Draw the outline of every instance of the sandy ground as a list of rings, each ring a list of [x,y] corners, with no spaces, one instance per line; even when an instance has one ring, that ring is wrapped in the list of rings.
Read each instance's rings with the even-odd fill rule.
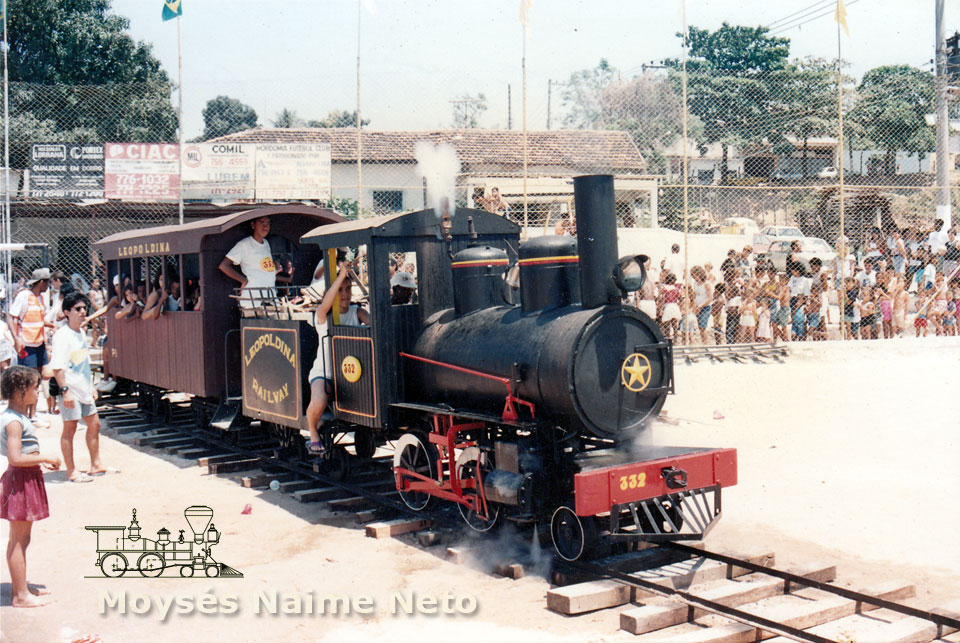
[[[198,467],[174,458],[142,452],[114,439],[102,439],[105,461],[123,470],[85,485],[63,483],[63,472],[47,475],[52,518],[36,524],[28,557],[30,581],[47,585],[58,602],[37,610],[11,609],[9,575],[4,565],[0,595],[0,638],[4,641],[66,641],[97,634],[105,641],[392,640],[629,640],[633,636],[619,631],[616,610],[568,619],[545,610],[546,582],[536,576],[514,581],[443,560],[442,548],[420,549],[409,539],[368,540],[349,515],[337,516],[277,492],[244,489],[228,477],[203,476]],[[919,606],[932,607],[960,597],[960,511],[960,470],[955,463],[960,452],[960,339],[794,344],[785,364],[701,364],[677,366],[678,393],[667,401],[667,417],[643,438],[660,443],[737,447],[739,455],[740,484],[724,493],[724,517],[707,539],[708,546],[775,550],[779,566],[827,561],[838,565],[841,579],[861,588],[888,579],[916,582]],[[204,503],[216,511],[213,521],[223,536],[213,555],[244,573],[243,579],[103,579],[95,565],[95,537],[85,525],[126,525],[135,506],[144,535],[152,538],[163,525],[175,536],[186,527],[183,508]],[[338,595],[374,601],[372,614],[266,614],[259,593],[283,597],[320,598]],[[466,614],[391,613],[396,594],[453,599]],[[104,605],[104,598],[126,595],[127,612]],[[44,430],[43,446],[56,449],[57,431]],[[169,601],[178,601],[164,620],[159,610]],[[253,512],[240,514],[247,503]]]

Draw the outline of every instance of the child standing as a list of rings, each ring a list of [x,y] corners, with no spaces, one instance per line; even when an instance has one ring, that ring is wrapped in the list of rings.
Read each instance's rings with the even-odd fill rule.
[[[678,342],[678,326],[682,316],[679,304],[681,290],[681,286],[676,283],[676,276],[672,273],[668,273],[664,280],[664,284],[660,290],[660,296],[659,307],[662,311],[661,325],[661,329],[664,335],[675,342]]]
[[[758,316],[756,332],[756,339],[760,342],[772,342],[771,319],[771,313],[769,305],[761,302],[759,306],[760,310]]]
[[[917,293],[915,305],[917,310],[917,313],[914,319],[915,336],[920,337],[921,335],[925,337],[928,332],[927,307],[927,294],[922,290]]]
[[[49,517],[49,510],[41,466],[46,465],[53,469],[59,469],[60,460],[57,456],[40,454],[37,433],[27,414],[28,408],[37,403],[40,375],[36,370],[25,366],[13,366],[0,375],[0,393],[8,402],[8,407],[0,416],[0,449],[10,464],[0,480],[0,518],[10,521],[10,531],[6,557],[12,583],[12,607],[37,607],[47,604],[46,600],[37,597],[46,593],[38,589],[28,587],[26,579],[26,550],[30,542],[32,522]]]
[[[793,314],[792,330],[794,341],[801,341],[805,339],[806,327],[806,295],[800,294],[795,296],[794,302],[795,306]]]
[[[879,306],[881,313],[882,330],[884,339],[888,339],[893,337],[893,315],[892,298],[888,292],[878,289],[877,294],[878,294]]]
[[[751,343],[755,341],[755,335],[757,320],[757,311],[758,305],[754,297],[754,289],[748,286],[742,299],[740,323],[740,342]]]

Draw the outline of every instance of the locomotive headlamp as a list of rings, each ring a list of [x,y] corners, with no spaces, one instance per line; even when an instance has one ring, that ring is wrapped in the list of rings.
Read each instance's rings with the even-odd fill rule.
[[[618,288],[625,293],[636,291],[642,287],[646,280],[646,269],[645,264],[650,258],[645,255],[630,255],[621,258],[616,266],[614,270],[614,280]]]

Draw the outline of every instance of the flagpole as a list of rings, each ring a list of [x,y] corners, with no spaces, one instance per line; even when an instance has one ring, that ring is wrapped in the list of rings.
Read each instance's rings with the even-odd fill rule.
[[[844,172],[843,155],[844,151],[843,144],[844,139],[843,128],[843,109],[842,105],[843,95],[842,62],[841,39],[840,30],[842,17],[840,10],[843,0],[837,0],[836,20],[838,52],[837,65],[838,99],[838,129],[840,150],[838,166],[839,186],[840,251],[841,261],[840,269],[839,300],[840,336],[841,340],[845,339],[844,318],[845,296],[845,285],[846,243],[844,205]]]
[[[357,153],[357,218],[361,217],[362,189],[362,131],[361,108],[361,75],[360,71],[361,51],[361,30],[362,2],[359,0],[357,2],[358,13],[357,20],[358,25],[357,30],[357,62],[356,66],[357,80],[356,111]]]
[[[3,0],[3,48],[4,70],[3,105],[4,137],[4,206],[2,226],[2,238],[5,243],[12,243],[11,232],[9,140],[9,104],[8,51],[9,47],[7,29],[7,0]],[[6,280],[7,296],[11,295],[13,278],[11,270],[11,254],[10,250],[4,250],[4,265]]]
[[[179,222],[182,226],[184,219],[183,186],[182,169],[183,135],[183,122],[182,118],[183,98],[182,65],[180,25],[181,19],[179,15],[177,19],[178,68],[178,193],[179,215]]]

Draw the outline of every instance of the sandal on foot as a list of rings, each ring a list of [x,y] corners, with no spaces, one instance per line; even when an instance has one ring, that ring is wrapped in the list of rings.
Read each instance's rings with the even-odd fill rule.
[[[318,441],[316,442],[308,440],[307,443],[307,451],[310,455],[321,456],[326,453],[326,449],[322,443]]]
[[[73,483],[88,483],[93,481],[93,477],[85,473],[82,472],[73,478],[68,478],[67,481]]]

